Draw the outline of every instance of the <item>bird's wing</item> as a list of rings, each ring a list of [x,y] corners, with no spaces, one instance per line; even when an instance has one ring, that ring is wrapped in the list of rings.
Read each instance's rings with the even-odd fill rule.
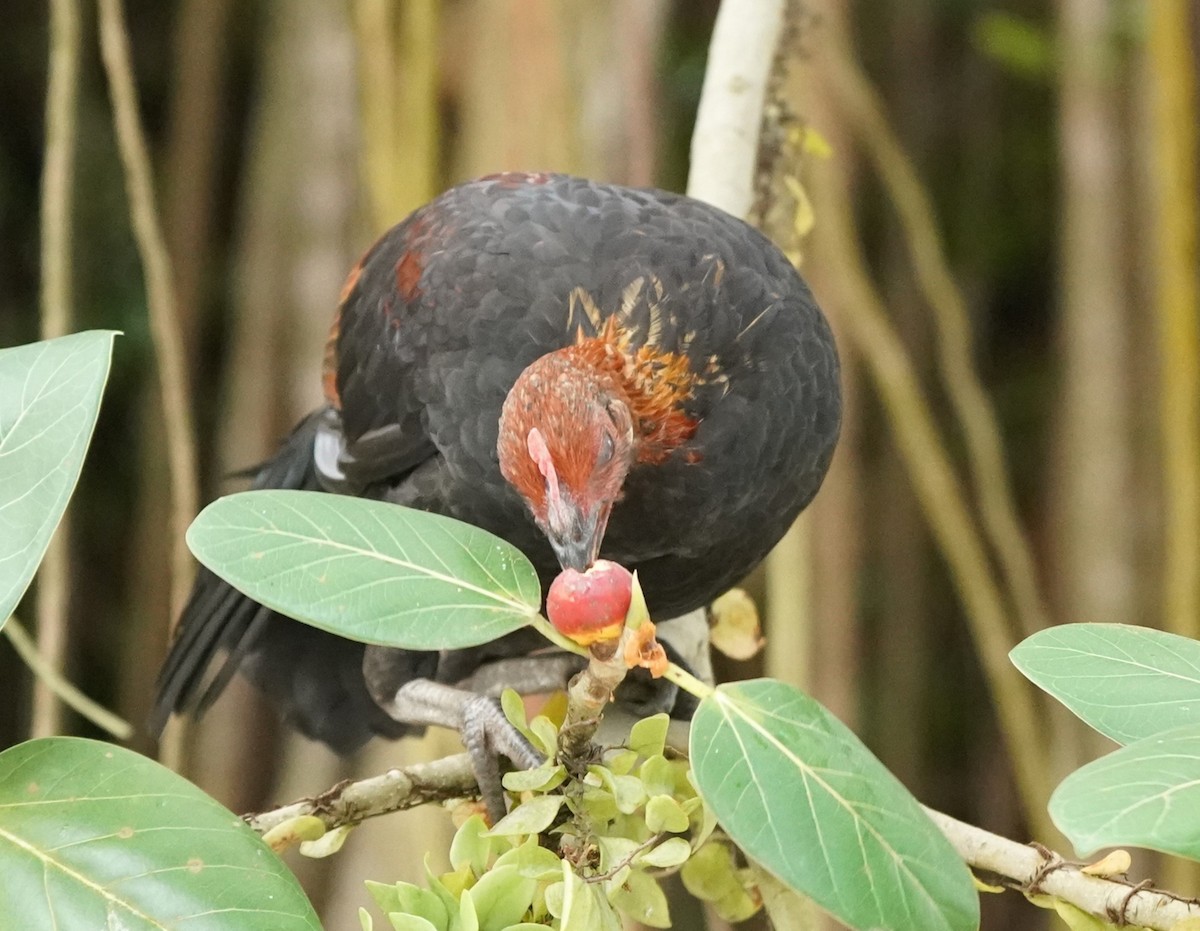
[[[387,232],[365,254],[347,278],[326,349],[323,381],[328,407],[314,443],[317,472],[327,489],[357,493],[384,480],[392,483],[438,453],[429,434],[413,384],[414,369],[422,360],[416,346],[422,342],[420,329],[412,326],[413,306],[423,299],[416,284],[409,280],[421,241],[421,211]]]

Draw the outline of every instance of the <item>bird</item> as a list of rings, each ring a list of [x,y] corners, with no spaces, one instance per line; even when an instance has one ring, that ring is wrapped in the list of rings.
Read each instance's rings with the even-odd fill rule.
[[[457,518],[502,537],[528,555],[545,586],[561,568],[584,570],[600,555],[636,571],[653,617],[669,619],[705,605],[755,568],[817,493],[832,458],[842,420],[838,354],[829,324],[793,264],[759,230],[713,206],[664,190],[625,187],[561,174],[504,172],[453,186],[388,231],[366,252],[345,281],[322,361],[323,405],[304,418],[253,478],[252,487],[306,489],[376,499]],[[238,671],[266,693],[300,732],[345,754],[376,736],[396,738],[412,731],[379,697],[410,681],[452,681],[480,663],[533,648],[528,637],[485,646],[470,655],[369,648],[275,614],[201,568],[160,674],[151,727],[158,732],[172,713],[202,712]]]

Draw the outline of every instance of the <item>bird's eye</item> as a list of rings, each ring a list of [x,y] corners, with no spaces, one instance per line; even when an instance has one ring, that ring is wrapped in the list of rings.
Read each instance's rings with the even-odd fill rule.
[[[601,468],[607,465],[612,459],[614,454],[615,448],[614,440],[611,434],[605,431],[602,435],[600,446],[597,456],[596,463],[597,468]]]

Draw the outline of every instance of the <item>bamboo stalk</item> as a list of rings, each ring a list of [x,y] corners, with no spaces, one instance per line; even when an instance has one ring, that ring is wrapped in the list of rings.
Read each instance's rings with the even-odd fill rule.
[[[72,273],[73,261],[71,217],[74,183],[80,37],[80,18],[77,0],[52,0],[50,7],[50,52],[46,111],[45,156],[41,186],[41,339],[50,339],[68,334],[72,325]],[[70,518],[65,515],[50,543],[39,570],[36,609],[38,638],[45,668],[56,673],[66,666],[71,568],[69,558]],[[30,730],[32,736],[47,736],[62,732],[63,707],[59,696],[45,676],[39,674],[34,686]]]
[[[842,260],[836,275],[845,296],[843,304],[852,310],[844,315],[845,328],[856,344],[884,404],[915,491],[961,597],[1010,753],[1024,812],[1036,836],[1056,836],[1044,808],[1051,789],[1047,751],[1041,738],[1040,719],[1031,688],[1014,674],[1006,656],[1012,644],[1005,604],[942,437],[903,345],[888,320],[884,304],[870,278],[853,221],[853,212],[836,159],[817,166],[821,173],[814,187],[814,200],[831,253]]]
[[[1169,630],[1192,638],[1200,637],[1200,297],[1197,292],[1197,150],[1195,56],[1189,41],[1193,34],[1187,0],[1158,0],[1148,5],[1151,102],[1156,179],[1155,263],[1162,380],[1160,418],[1164,476],[1164,626]]]
[[[164,426],[171,477],[172,514],[171,614],[178,617],[187,596],[193,566],[185,540],[186,529],[198,508],[198,484],[194,430],[183,344],[176,310],[171,266],[156,209],[151,167],[139,111],[123,8],[121,0],[99,0],[99,30],[102,57],[109,84],[115,130],[124,170],[133,229],[145,276],[150,325],[156,352],[163,405]]]
[[[1027,636],[1051,624],[1050,615],[1039,586],[1031,546],[1019,519],[996,414],[972,362],[973,343],[966,301],[952,276],[929,196],[885,116],[881,101],[857,62],[844,50],[829,56],[831,83],[852,129],[859,135],[894,205],[904,231],[919,286],[933,312],[937,336],[939,369],[966,443],[972,490],[978,501],[982,527],[996,553],[1003,580],[1015,609],[1018,631]]]

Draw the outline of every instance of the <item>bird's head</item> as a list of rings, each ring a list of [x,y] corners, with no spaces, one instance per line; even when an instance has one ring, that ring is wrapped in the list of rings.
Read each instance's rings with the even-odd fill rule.
[[[543,356],[524,370],[510,391],[502,408],[498,446],[499,465],[504,478],[522,495],[534,519],[548,539],[562,567],[584,571],[596,560],[613,505],[620,499],[625,479],[638,454],[631,403],[618,377],[571,348]]]

